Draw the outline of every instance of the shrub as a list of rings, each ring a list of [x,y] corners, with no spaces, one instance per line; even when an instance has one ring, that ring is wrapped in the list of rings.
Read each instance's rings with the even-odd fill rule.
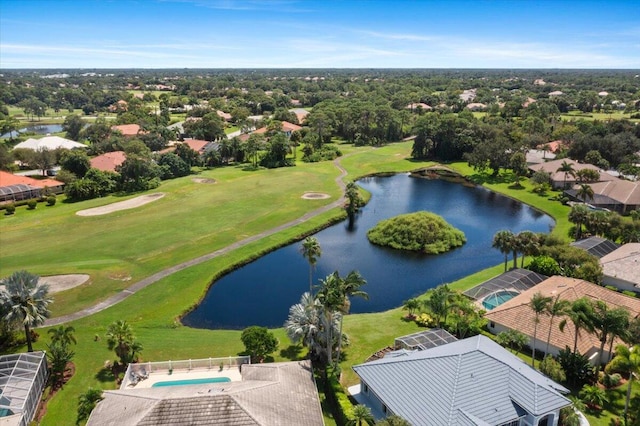
[[[277,349],[278,345],[278,341],[274,334],[265,327],[255,326],[251,326],[242,331],[241,338],[242,341],[245,346],[246,350],[250,355],[253,362],[262,362],[267,356]]]
[[[28,210],[32,210],[36,209],[37,205],[37,201],[35,200],[30,200],[27,202],[27,206]]]
[[[327,369],[327,380],[325,386],[325,396],[332,401],[337,410],[334,414],[337,424],[345,424],[350,420],[349,415],[352,411],[353,405],[349,399],[339,381],[338,375],[330,368]]]
[[[530,270],[547,276],[560,275],[561,271],[558,262],[549,256],[536,256],[532,260],[527,267]]]
[[[55,195],[51,195],[46,198],[47,207],[48,206],[53,206],[56,204],[57,200],[56,196]]]
[[[429,314],[425,313],[422,313],[415,317],[415,322],[418,326],[427,327],[431,327],[435,325],[435,321],[434,320]]]
[[[605,372],[601,375],[600,382],[601,383],[608,389],[616,387],[620,384],[622,378],[620,374],[619,373],[609,374]]]
[[[540,364],[539,368],[541,372],[553,380],[557,382],[564,382],[566,379],[566,375],[559,362],[555,360],[551,355],[547,355]]]
[[[16,208],[14,204],[12,203],[8,204],[7,204],[5,208],[5,215],[11,215],[15,213]]]
[[[580,387],[586,384],[595,383],[596,379],[595,372],[595,368],[590,363],[587,357],[578,353],[573,353],[570,348],[566,347],[565,349],[560,351],[558,356],[558,360],[566,375],[566,380],[569,385],[576,387]]]

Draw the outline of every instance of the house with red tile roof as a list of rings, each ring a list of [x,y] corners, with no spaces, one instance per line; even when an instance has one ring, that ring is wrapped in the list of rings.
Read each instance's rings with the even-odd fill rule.
[[[529,346],[533,345],[533,339],[535,323],[535,315],[529,304],[533,296],[538,292],[545,296],[572,302],[584,296],[593,301],[603,301],[610,308],[623,308],[630,313],[631,318],[640,318],[640,299],[628,296],[584,280],[559,276],[553,276],[523,292],[485,314],[485,318],[489,321],[489,331],[495,334],[512,329],[524,333],[529,339]],[[537,325],[535,344],[536,350],[545,351],[547,337],[551,329],[549,354],[557,355],[559,351],[567,347],[573,349],[576,337],[574,324],[569,317],[556,317],[552,325],[549,317],[543,315]],[[593,362],[597,362],[601,342],[596,335],[583,330],[578,333],[577,340],[577,348],[580,353],[588,357]],[[604,351],[604,360],[609,359],[609,345],[607,344]],[[558,326],[560,322],[566,320],[567,323],[562,332]],[[613,347],[622,342],[617,338]]]
[[[223,111],[217,109],[216,114],[220,117],[225,121],[228,122],[232,120],[232,115]]]
[[[64,183],[53,179],[35,179],[25,176],[16,175],[4,171],[0,171],[0,202],[12,202],[36,198],[40,197],[45,189],[55,194],[63,193],[64,188]]]
[[[123,136],[128,137],[132,137],[136,136],[141,132],[141,128],[140,125],[136,124],[124,124],[122,125],[115,125],[111,127],[112,132],[113,131],[119,131]]]
[[[108,152],[91,159],[90,160],[91,167],[99,170],[104,171],[115,172],[117,166],[121,165],[126,159],[126,154],[122,151],[116,151],[112,152]]]
[[[286,121],[282,121],[281,124],[281,129],[284,134],[288,137],[290,137],[293,132],[301,129],[303,127]],[[254,131],[253,133],[260,134],[265,134],[267,131],[267,127],[263,127]]]

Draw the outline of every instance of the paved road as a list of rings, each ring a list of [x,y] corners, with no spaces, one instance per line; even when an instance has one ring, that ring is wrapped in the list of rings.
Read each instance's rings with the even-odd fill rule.
[[[92,315],[110,307],[120,302],[140,290],[164,278],[177,272],[198,264],[208,261],[263,238],[274,234],[283,230],[300,224],[315,216],[340,206],[344,204],[344,196],[341,196],[339,199],[327,205],[307,213],[301,217],[297,219],[234,243],[226,247],[168,268],[158,272],[134,284],[118,293],[95,305],[70,314],[46,320],[42,327],[55,326]],[[343,179],[347,174],[346,170],[340,165],[340,157],[333,162],[340,172],[340,175],[334,180],[341,189],[344,194],[345,185]]]

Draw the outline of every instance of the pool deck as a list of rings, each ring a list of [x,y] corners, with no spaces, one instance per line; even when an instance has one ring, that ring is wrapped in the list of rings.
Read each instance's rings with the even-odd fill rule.
[[[142,379],[135,384],[129,384],[125,389],[144,388],[151,388],[155,383],[167,381],[190,380],[196,379],[213,378],[225,377],[229,379],[233,382],[238,381],[242,381],[242,377],[239,369],[235,366],[228,367],[226,366],[221,370],[218,368],[213,369],[203,368],[197,368],[189,370],[182,370],[174,369],[171,374],[166,370],[149,373],[147,379]]]

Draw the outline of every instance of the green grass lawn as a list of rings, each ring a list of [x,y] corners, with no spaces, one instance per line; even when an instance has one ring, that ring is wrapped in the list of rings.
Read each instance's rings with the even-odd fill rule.
[[[92,277],[88,284],[55,295],[52,311],[54,316],[70,313],[91,305],[162,269],[227,246],[232,243],[293,220],[336,199],[341,194],[334,180],[340,172],[329,162],[311,164],[299,163],[297,167],[249,172],[239,167],[219,168],[203,172],[200,176],[215,179],[216,184],[197,184],[189,177],[164,182],[155,192],[165,192],[164,198],[136,209],[94,217],[76,217],[76,211],[130,198],[113,196],[74,204],[60,203],[52,207],[39,206],[31,212],[20,206],[13,216],[0,216],[0,277],[22,268],[41,275],[87,272]],[[209,261],[176,273],[150,286],[112,307],[92,316],[73,322],[78,342],[75,352],[76,374],[49,403],[43,425],[71,424],[75,419],[77,397],[89,387],[114,388],[114,379],[102,369],[106,361],[115,360],[115,355],[106,348],[105,335],[108,324],[121,318],[130,322],[143,346],[142,359],[156,361],[236,355],[243,350],[239,331],[194,329],[182,326],[178,318],[202,298],[211,282],[222,273],[260,254],[296,240],[344,214],[340,209],[334,209],[299,225],[255,242]],[[351,315],[345,318],[345,330],[351,341],[342,364],[344,385],[355,384],[356,378],[350,367],[363,361],[375,351],[392,344],[395,337],[417,331],[417,325],[402,320],[403,312],[399,308],[380,313]],[[341,146],[345,156],[341,163],[349,172],[346,181],[377,172],[403,172],[432,164],[410,160],[411,142],[378,148]],[[462,162],[450,166],[477,179],[482,179],[489,188],[532,204],[556,218],[554,233],[566,236],[568,207],[531,193],[527,183],[523,189],[510,189],[510,182],[477,175]],[[301,348],[293,348],[280,327],[274,331],[280,342],[280,350],[273,354],[276,361],[305,356]],[[451,284],[456,289],[467,288],[502,272],[502,264],[477,273]],[[304,200],[299,197],[306,191],[326,192],[332,196],[330,200]],[[42,329],[35,349],[45,349],[46,329]]]

